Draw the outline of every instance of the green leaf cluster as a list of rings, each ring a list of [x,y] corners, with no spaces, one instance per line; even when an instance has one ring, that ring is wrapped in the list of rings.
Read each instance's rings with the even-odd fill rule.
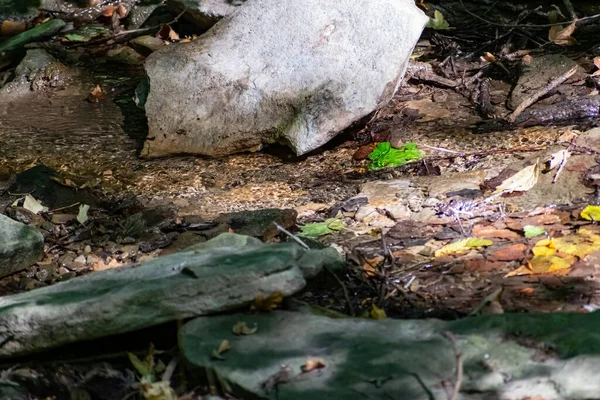
[[[342,220],[335,218],[331,218],[324,221],[324,222],[308,224],[304,226],[300,227],[301,233],[297,236],[310,238],[315,239],[333,232],[342,230],[345,226],[345,224]]]
[[[419,151],[416,144],[412,142],[407,143],[398,149],[392,148],[390,142],[383,142],[378,144],[371,154],[367,157],[372,161],[369,167],[370,170],[378,170],[387,167],[396,167],[405,165],[408,161],[421,159],[425,155],[420,151]]]
[[[428,20],[427,28],[431,28],[435,30],[447,30],[451,29],[449,24],[440,11],[436,10],[434,12],[434,17],[429,17],[429,22]]]

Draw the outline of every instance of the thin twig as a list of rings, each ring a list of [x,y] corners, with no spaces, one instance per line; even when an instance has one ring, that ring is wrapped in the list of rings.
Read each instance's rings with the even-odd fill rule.
[[[347,306],[347,310],[350,315],[355,316],[354,310],[350,300],[349,293],[345,285],[337,275],[331,270],[326,266],[323,268],[330,273],[336,280],[340,285],[343,291],[345,298]],[[299,238],[275,222],[273,222],[277,229],[284,234],[304,248],[308,250],[311,248]]]
[[[574,75],[579,67],[577,64],[570,69],[566,72],[552,80],[550,83],[527,98],[521,102],[521,104],[516,108],[514,112],[507,117],[507,120],[512,123],[514,123],[517,117],[527,108],[533,104],[537,101],[542,97]]]
[[[454,154],[461,154],[460,152],[452,150],[442,148],[433,146],[430,146],[425,144],[419,143],[420,148],[421,147],[424,147],[435,150],[443,152],[446,152]]]
[[[274,221],[273,223],[279,231],[283,233],[302,247],[308,250],[311,248],[306,244],[306,243],[296,236],[294,235],[290,232]]]
[[[171,21],[165,24],[158,25],[151,27],[124,31],[110,36],[87,42],[83,43],[76,43],[67,47],[71,48],[82,47],[87,47],[105,43],[110,42],[113,44],[124,42],[136,37],[144,35],[149,34],[159,29],[164,25],[170,25],[176,23],[183,15],[188,9],[185,9]]]
[[[459,349],[454,335],[450,332],[446,332],[442,335],[445,337],[451,342],[453,351],[455,355],[457,365],[456,377],[453,390],[451,395],[449,396],[449,400],[457,400],[459,394],[463,379],[463,358],[462,354]]]
[[[80,202],[76,202],[76,203],[66,206],[55,209],[48,211],[51,213],[53,213],[67,209],[77,206],[81,204]]]
[[[481,17],[467,9],[464,4],[463,0],[459,0],[464,10],[470,15],[478,19],[487,24],[501,27],[514,28],[543,28],[555,26],[559,26],[565,24],[570,24],[574,22],[578,23],[581,22],[598,19],[600,18],[600,14],[596,14],[594,15],[571,20],[571,21],[551,23],[547,24],[503,24],[494,22]]]
[[[349,292],[348,291],[346,286],[342,280],[328,267],[324,265],[324,269],[332,275],[336,280],[341,287],[344,295],[347,307],[347,313],[353,317],[356,316],[354,308],[350,300]]]

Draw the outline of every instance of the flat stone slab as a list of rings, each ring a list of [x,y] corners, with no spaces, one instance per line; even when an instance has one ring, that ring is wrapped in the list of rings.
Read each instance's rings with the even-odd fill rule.
[[[186,359],[194,365],[212,369],[224,388],[243,398],[248,398],[248,392],[265,398],[290,399],[443,399],[450,398],[457,374],[457,353],[461,354],[463,375],[458,399],[522,399],[526,398],[561,399],[597,398],[600,391],[600,339],[596,333],[600,322],[600,313],[586,314],[512,314],[477,317],[451,322],[436,320],[397,320],[333,319],[310,314],[281,311],[269,314],[201,317],[187,323],[181,330],[181,348]],[[231,329],[240,322],[258,330],[254,335],[235,336]],[[223,359],[214,358],[214,351],[224,339],[229,341],[231,349],[221,355]],[[302,372],[312,364],[322,367]],[[453,343],[445,332],[452,332]]]
[[[43,244],[44,240],[42,234],[34,228],[13,220],[3,215],[0,215],[0,277],[6,276],[21,270],[29,266],[33,263],[39,260],[43,253]]]
[[[22,294],[0,298],[0,357],[30,353],[68,343],[128,332],[174,320],[220,312],[247,306],[258,296],[268,296],[276,291],[288,296],[302,289],[306,285],[305,276],[314,276],[323,265],[339,262],[340,258],[334,249],[306,250],[295,244],[267,245],[254,238],[232,234],[224,234],[183,252],[160,258],[135,266],[106,270]]]

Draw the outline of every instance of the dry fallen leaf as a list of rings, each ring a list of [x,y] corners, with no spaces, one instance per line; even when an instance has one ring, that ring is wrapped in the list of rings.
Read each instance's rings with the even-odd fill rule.
[[[242,335],[252,335],[256,333],[258,329],[257,325],[253,328],[249,328],[245,322],[241,321],[240,320],[232,329],[232,333],[239,336]]]
[[[600,56],[595,56],[593,60],[593,63],[597,69],[597,70],[592,73],[591,76],[596,76],[600,75]]]
[[[92,103],[96,103],[106,98],[106,94],[100,86],[101,85],[96,85],[96,87],[91,90],[88,95],[88,101]]]
[[[472,249],[489,246],[493,244],[492,240],[486,239],[477,238],[471,237],[473,238],[466,238],[456,242],[450,243],[435,251],[435,257],[440,257],[446,255],[456,254],[460,253],[464,253]]]
[[[495,63],[497,60],[495,56],[491,53],[490,52],[486,52],[479,58],[483,61],[485,61],[489,63]]]
[[[555,25],[550,28],[549,32],[548,39],[558,45],[564,46],[568,46],[573,45],[577,43],[576,39],[571,36],[574,32],[576,27],[576,21],[573,21],[571,24],[564,28],[560,25]]]
[[[250,310],[254,312],[270,312],[276,308],[282,302],[284,297],[282,293],[278,291],[273,293],[266,298],[262,296],[257,296],[251,305]]]
[[[373,304],[371,309],[370,314],[371,319],[378,320],[386,319],[387,317],[385,311],[379,308],[374,304]]]
[[[534,164],[524,168],[520,171],[506,180],[500,185],[496,189],[492,196],[492,197],[515,192],[524,192],[529,190],[534,187],[538,179],[540,170],[538,160]]]
[[[212,358],[220,360],[224,360],[223,353],[224,353],[231,349],[231,348],[230,344],[228,340],[222,340],[218,347],[212,351]]]
[[[112,5],[108,5],[102,10],[101,15],[105,17],[112,17],[117,7],[118,6]]]
[[[364,270],[366,276],[369,277],[373,277],[377,276],[377,271],[375,267],[379,265],[380,263],[384,261],[384,257],[382,256],[378,256],[370,259],[366,259],[364,264],[363,265],[363,272]]]
[[[302,371],[302,372],[306,373],[316,369],[321,369],[325,367],[326,365],[324,360],[320,358],[312,358],[307,360],[305,364],[301,367]]]
[[[24,32],[27,28],[27,23],[22,21],[4,20],[0,26],[0,36],[13,36],[20,33]]]
[[[585,219],[591,221],[600,221],[600,206],[587,205],[582,211],[581,210],[580,216]]]
[[[532,249],[533,258],[524,265],[504,276],[507,277],[525,275],[551,273],[561,275],[567,273],[569,268],[579,260],[592,253],[600,249],[600,236],[592,231],[585,228],[580,228],[576,233],[558,238],[546,239],[539,240]]]
[[[163,40],[168,41],[179,41],[180,39],[179,33],[178,35],[171,27],[171,26],[164,24],[161,28],[157,34],[157,37]]]
[[[25,196],[25,199],[23,204],[23,208],[24,208],[31,212],[35,214],[37,214],[41,212],[47,212],[48,208],[44,206],[37,200],[30,195],[29,194]]]
[[[118,15],[120,19],[124,18],[128,15],[129,11],[125,5],[121,3],[117,6],[117,7],[115,11]]]

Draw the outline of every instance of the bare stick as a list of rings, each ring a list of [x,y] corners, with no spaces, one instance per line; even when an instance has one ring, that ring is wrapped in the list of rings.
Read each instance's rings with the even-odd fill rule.
[[[503,24],[494,22],[481,17],[478,15],[468,10],[464,5],[463,0],[459,0],[464,10],[470,15],[478,19],[487,24],[501,27],[516,28],[543,28],[555,26],[559,26],[565,24],[569,24],[574,22],[578,23],[598,19],[600,19],[600,14],[597,14],[572,20],[572,21],[559,22],[546,24]]]
[[[446,332],[442,335],[445,337],[451,342],[452,346],[455,356],[457,364],[456,369],[457,369],[455,382],[452,394],[450,395],[449,400],[457,400],[459,394],[463,379],[463,358],[462,354],[459,349],[454,335],[450,332]]]
[[[310,247],[300,239],[284,228],[280,225],[275,222],[273,222],[273,223],[279,231],[283,233],[302,247],[308,250]]]
[[[574,75],[579,67],[578,65],[575,65],[565,73],[552,80],[550,83],[532,95],[527,98],[516,108],[514,112],[507,117],[507,119],[510,123],[514,123],[517,117],[527,108],[533,104],[537,101],[542,97]]]

